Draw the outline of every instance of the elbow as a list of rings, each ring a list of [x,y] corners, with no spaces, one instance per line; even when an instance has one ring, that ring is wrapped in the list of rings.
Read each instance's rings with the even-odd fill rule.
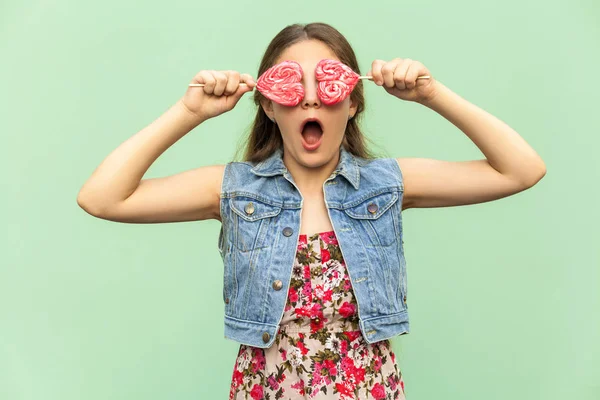
[[[533,169],[534,173],[533,171],[525,180],[524,178],[523,184],[528,188],[533,186],[539,182],[546,174],[547,170],[546,169],[545,163],[541,162],[541,163],[537,168]]]
[[[102,218],[103,213],[103,208],[98,205],[97,201],[93,201],[93,198],[89,195],[82,191],[80,191],[77,196],[76,200],[79,207],[89,214],[98,218]]]

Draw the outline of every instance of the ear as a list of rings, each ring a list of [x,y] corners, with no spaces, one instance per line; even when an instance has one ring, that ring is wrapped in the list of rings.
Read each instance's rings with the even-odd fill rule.
[[[358,106],[357,102],[353,100],[352,96],[349,96],[350,98],[349,117],[354,117],[357,111]]]
[[[271,120],[274,118],[273,103],[272,101],[263,97],[260,101],[261,106],[266,114]]]

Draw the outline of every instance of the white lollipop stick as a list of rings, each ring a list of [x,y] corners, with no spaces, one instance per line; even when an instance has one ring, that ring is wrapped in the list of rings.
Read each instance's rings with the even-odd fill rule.
[[[206,85],[204,84],[190,84],[187,86],[194,87],[203,87]],[[419,79],[430,79],[430,76],[428,75],[423,75],[425,76],[421,76],[417,77],[417,81]],[[359,76],[359,79],[367,79],[372,80],[372,76]],[[238,84],[241,85],[248,85],[244,82],[242,82]]]

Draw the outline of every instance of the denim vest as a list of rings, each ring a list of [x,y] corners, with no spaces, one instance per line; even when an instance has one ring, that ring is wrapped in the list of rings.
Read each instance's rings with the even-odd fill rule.
[[[218,248],[224,264],[223,293],[225,326],[225,337],[243,344],[265,348],[270,347],[274,341],[283,315],[299,238],[303,198],[282,159],[283,152],[280,148],[260,163],[242,162],[226,163],[220,196],[221,228],[218,240]],[[357,303],[360,330],[367,343],[372,343],[410,332],[406,299],[406,267],[403,246],[401,207],[404,189],[402,176],[398,163],[392,158],[367,159],[356,157],[341,146],[338,166],[322,185],[327,211],[344,259]]]

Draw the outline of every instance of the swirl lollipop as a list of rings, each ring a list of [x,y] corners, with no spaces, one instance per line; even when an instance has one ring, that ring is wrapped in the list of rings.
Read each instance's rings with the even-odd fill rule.
[[[285,106],[294,106],[298,104],[304,96],[304,88],[301,83],[303,72],[301,67],[296,61],[285,61],[271,67],[262,74],[257,81],[256,87],[259,92],[269,99]]]
[[[300,64],[294,61],[284,61],[267,69],[258,79],[256,87],[259,92],[267,98],[285,106],[296,106],[304,98],[304,88],[301,82],[303,74]],[[330,59],[322,59],[315,68],[315,77],[318,82],[317,95],[325,105],[332,105],[344,100],[352,91],[360,79],[366,79],[373,80],[372,76],[360,76],[348,66],[339,61]],[[429,79],[429,76],[420,76],[416,79]],[[204,86],[204,84],[189,84],[189,86]],[[247,85],[243,81],[240,85]]]
[[[352,91],[360,78],[371,78],[368,76],[361,77],[351,69],[351,68],[337,60],[323,59],[317,65],[315,71],[315,76],[318,82],[317,95],[324,104],[331,105],[344,100]]]

